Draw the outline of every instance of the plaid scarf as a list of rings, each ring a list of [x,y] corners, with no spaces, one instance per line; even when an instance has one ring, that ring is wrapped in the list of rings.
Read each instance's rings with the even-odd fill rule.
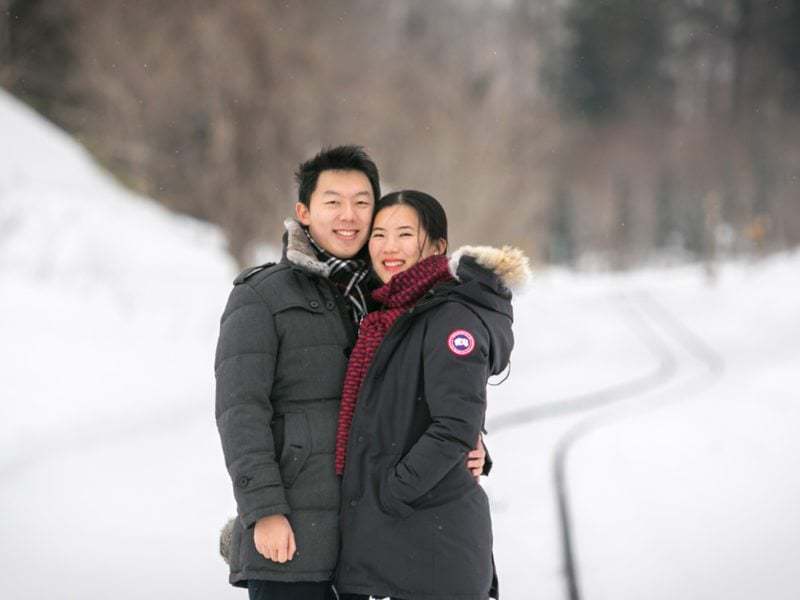
[[[386,284],[374,291],[372,296],[383,305],[383,309],[373,311],[362,321],[357,341],[350,356],[343,386],[336,439],[335,465],[337,474],[342,474],[344,470],[347,444],[357,399],[365,376],[377,350],[385,336],[398,317],[406,312],[429,290],[437,283],[452,279],[448,266],[448,260],[446,256],[437,255],[426,258],[406,270],[396,275]]]
[[[341,291],[350,304],[352,316],[355,323],[359,324],[368,312],[368,306],[362,283],[369,273],[370,269],[365,260],[353,258],[344,259],[334,256],[318,245],[311,235],[307,227],[302,228],[314,250],[318,259],[330,268],[328,277]]]

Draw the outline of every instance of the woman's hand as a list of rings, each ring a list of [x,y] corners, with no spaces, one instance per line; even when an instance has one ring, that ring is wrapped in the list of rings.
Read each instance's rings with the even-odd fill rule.
[[[278,514],[260,518],[256,523],[254,529],[254,540],[255,546],[259,553],[267,559],[280,563],[284,563],[292,559],[296,551],[296,546],[294,534],[288,519],[283,514]]]
[[[467,467],[473,476],[478,480],[483,472],[486,456],[486,451],[482,441],[482,436],[480,434],[475,448],[468,453],[467,458]]]

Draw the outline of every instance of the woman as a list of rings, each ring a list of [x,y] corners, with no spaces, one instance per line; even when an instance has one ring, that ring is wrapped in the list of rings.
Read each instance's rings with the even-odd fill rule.
[[[384,284],[372,294],[384,307],[364,318],[345,378],[337,437],[336,471],[343,473],[341,522],[342,542],[336,585],[343,600],[373,597],[412,600],[485,600],[496,593],[490,513],[486,494],[462,463],[484,425],[487,378],[506,369],[513,344],[510,287],[522,283],[528,274],[527,260],[518,249],[463,248],[447,260],[447,219],[441,206],[432,196],[412,190],[386,195],[377,202],[369,247],[373,269]]]

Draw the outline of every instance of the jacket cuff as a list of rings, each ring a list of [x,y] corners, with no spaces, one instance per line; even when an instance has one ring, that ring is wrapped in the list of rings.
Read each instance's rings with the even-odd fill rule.
[[[290,514],[291,510],[288,504],[280,504],[256,509],[240,516],[243,526],[247,529],[254,527],[254,526],[258,520],[264,517],[280,514],[286,515]]]
[[[275,514],[288,514],[290,510],[287,500],[277,464],[272,463],[241,471],[233,477],[234,493],[240,517],[245,527],[249,527],[260,517]]]
[[[490,455],[489,450],[485,443],[485,440],[483,440],[483,444],[485,452],[485,460],[482,473],[483,476],[488,476],[493,466],[493,462]]]

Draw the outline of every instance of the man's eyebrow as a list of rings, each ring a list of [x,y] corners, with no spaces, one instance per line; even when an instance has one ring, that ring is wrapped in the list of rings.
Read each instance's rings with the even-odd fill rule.
[[[334,190],[324,190],[322,195],[327,195],[341,197],[344,195],[339,192]],[[371,197],[370,191],[364,190],[356,193],[354,196],[366,196]]]

